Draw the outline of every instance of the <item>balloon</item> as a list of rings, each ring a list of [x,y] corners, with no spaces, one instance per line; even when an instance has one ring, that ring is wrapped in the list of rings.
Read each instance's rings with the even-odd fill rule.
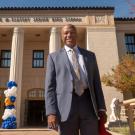
[[[5,98],[5,106],[14,105],[14,102],[11,102],[10,98]]]
[[[8,89],[9,88],[13,88],[11,87],[16,86],[17,88],[17,86],[16,82],[12,81],[9,81],[7,84]]]
[[[10,96],[10,100],[11,102],[15,102],[16,98],[15,96]]]
[[[8,89],[4,91],[5,96],[7,97],[11,96],[15,96],[16,98],[17,94],[17,87],[14,86],[10,89]]]
[[[16,115],[16,110],[14,109],[5,109],[4,114],[2,117],[3,120],[5,120],[10,117],[14,117],[13,116],[15,117]]]
[[[8,89],[4,91],[5,97],[6,97],[4,102],[5,104],[5,109],[4,113],[2,117],[3,121],[2,120],[2,125],[1,127],[5,129],[12,129],[17,128],[16,117],[16,112],[15,108],[14,103],[16,99],[17,93],[17,86],[16,82],[12,81],[9,81],[7,84]]]

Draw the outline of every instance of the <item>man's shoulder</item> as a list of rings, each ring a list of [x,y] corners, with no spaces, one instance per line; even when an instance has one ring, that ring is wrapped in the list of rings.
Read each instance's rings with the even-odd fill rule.
[[[80,53],[91,55],[91,56],[95,55],[95,53],[89,50],[87,50],[83,48],[78,47],[78,49],[82,52]]]
[[[59,55],[63,50],[63,48],[58,49],[57,51],[50,53],[48,54],[53,57]]]

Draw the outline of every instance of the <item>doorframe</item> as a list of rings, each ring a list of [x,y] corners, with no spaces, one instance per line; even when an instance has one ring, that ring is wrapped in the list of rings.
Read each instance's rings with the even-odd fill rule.
[[[29,126],[28,123],[28,112],[29,114],[28,109],[28,102],[33,100],[36,101],[36,100],[39,101],[44,101],[45,103],[44,99],[45,100],[44,94],[45,96],[44,92],[46,91],[42,88],[34,88],[27,91],[27,99],[26,97],[25,102],[24,117],[24,124],[25,126]],[[45,121],[45,126],[47,124]]]

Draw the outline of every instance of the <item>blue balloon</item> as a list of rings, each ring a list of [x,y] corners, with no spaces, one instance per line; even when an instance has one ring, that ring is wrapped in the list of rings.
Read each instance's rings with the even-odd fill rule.
[[[17,128],[16,119],[16,117],[14,116],[10,117],[9,117],[5,120],[3,120],[2,125],[1,127],[5,129],[13,129]]]
[[[15,96],[10,96],[10,100],[11,102],[15,102],[16,98]]]
[[[10,127],[8,126],[10,125],[6,124],[5,123],[4,128],[8,129]]]
[[[7,84],[8,89],[9,88],[12,88],[13,86],[17,87],[17,85],[15,81],[9,81]]]
[[[5,109],[14,109],[16,107],[13,105],[8,105],[10,106],[6,106]]]
[[[14,116],[12,116],[11,119],[12,121],[16,121],[16,117]]]

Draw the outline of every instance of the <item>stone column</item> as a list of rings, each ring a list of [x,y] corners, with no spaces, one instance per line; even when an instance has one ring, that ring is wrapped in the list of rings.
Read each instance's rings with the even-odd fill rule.
[[[88,31],[88,28],[86,28],[86,49],[89,50],[90,50],[90,46],[91,44]]]
[[[15,81],[17,84],[18,85],[17,90],[16,106],[16,113],[17,123],[17,127],[20,127],[20,121],[21,105],[21,90],[22,78],[22,74],[23,58],[23,51],[24,37],[24,33],[23,29],[16,27],[15,26],[13,33],[12,42],[11,57],[10,73],[9,81]]]
[[[49,53],[51,53],[61,48],[61,41],[59,29],[55,27],[52,27],[50,35],[49,48]]]

